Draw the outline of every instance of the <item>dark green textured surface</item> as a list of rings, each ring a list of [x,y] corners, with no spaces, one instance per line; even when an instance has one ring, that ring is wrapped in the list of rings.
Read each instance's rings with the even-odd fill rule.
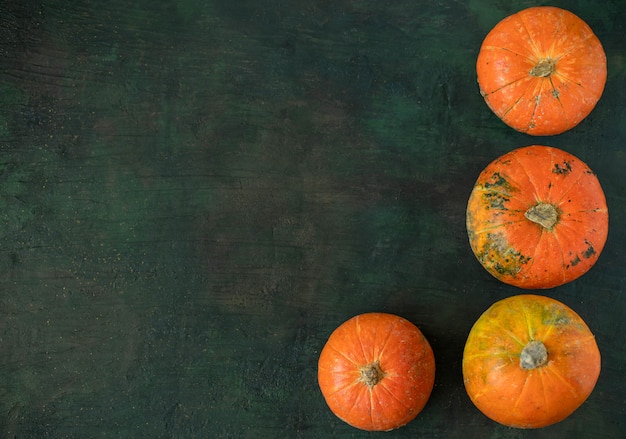
[[[48,1],[12,0],[0,4],[0,438],[250,438],[265,437],[340,438],[373,436],[343,424],[329,412],[317,387],[315,362],[331,330],[353,315],[368,311],[393,312],[415,322],[431,341],[438,365],[436,385],[427,407],[412,424],[384,436],[436,438],[617,438],[625,436],[626,190],[626,69],[624,53],[626,2],[556,1],[588,22],[604,44],[610,70],[604,96],[592,114],[575,129],[554,138],[534,138],[512,131],[491,114],[479,95],[473,66],[482,38],[498,20],[536,1],[191,1]],[[514,148],[536,143],[560,147],[580,157],[598,174],[610,209],[609,240],[597,264],[584,278],[545,293],[575,308],[596,335],[603,358],[602,374],[593,395],[574,415],[558,425],[535,431],[513,430],[491,422],[473,407],[463,388],[460,366],[464,342],[475,319],[495,300],[522,292],[492,279],[471,254],[464,225],[465,205],[476,176],[489,161]]]

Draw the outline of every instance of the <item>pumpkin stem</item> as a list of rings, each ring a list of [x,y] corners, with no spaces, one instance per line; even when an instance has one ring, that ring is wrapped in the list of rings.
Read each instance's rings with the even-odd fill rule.
[[[360,376],[359,380],[369,387],[370,389],[384,378],[385,374],[381,368],[378,359],[372,363],[361,367],[360,368]]]
[[[554,72],[555,68],[555,61],[550,58],[546,58],[539,61],[535,66],[530,72],[531,76],[542,77],[548,77]]]
[[[557,209],[553,204],[547,203],[542,202],[528,209],[524,214],[527,219],[536,223],[540,225],[551,231],[558,221],[559,217],[559,213]]]
[[[527,343],[520,355],[520,367],[525,370],[531,370],[545,365],[548,361],[548,353],[546,347],[541,341],[534,340]]]

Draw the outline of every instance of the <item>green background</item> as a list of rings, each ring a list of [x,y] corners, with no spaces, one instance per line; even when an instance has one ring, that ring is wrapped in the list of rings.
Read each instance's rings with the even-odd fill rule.
[[[557,137],[535,138],[511,130],[490,112],[477,90],[474,63],[483,37],[501,18],[540,1],[299,1],[295,0],[163,1],[60,1],[4,0],[0,10],[0,438],[353,438],[377,436],[439,438],[625,438],[626,192],[626,61],[624,56],[626,1],[552,1],[580,16],[593,28],[605,47],[609,71],[605,93],[593,113],[576,128]],[[460,369],[463,344],[474,321],[495,300],[525,292],[495,280],[474,259],[465,236],[465,206],[475,178],[487,163],[513,148],[537,143],[560,147],[581,158],[599,175],[610,210],[610,237],[596,266],[582,278],[559,288],[542,292],[576,309],[595,333],[604,361],[599,383],[586,403],[566,421],[537,431],[509,429],[487,419],[471,404],[465,392]],[[316,369],[319,352],[333,329],[352,316],[367,311],[395,312],[418,325],[431,342],[437,361],[437,380],[429,404],[414,422],[391,433],[365,433],[344,424],[328,410],[317,386]]]

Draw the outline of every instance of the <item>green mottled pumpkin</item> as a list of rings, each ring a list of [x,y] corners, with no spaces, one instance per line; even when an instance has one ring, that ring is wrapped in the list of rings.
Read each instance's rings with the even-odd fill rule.
[[[604,194],[597,177],[584,162],[571,154],[553,147],[534,145],[514,150],[500,157],[488,165],[478,177],[469,199],[466,214],[466,224],[471,247],[476,257],[486,270],[501,281],[521,288],[532,289],[552,288],[574,280],[588,271],[596,262],[605,244],[608,232],[608,211]]]
[[[593,391],[601,371],[601,356],[593,334],[582,318],[573,310],[563,303],[549,297],[526,294],[506,298],[495,303],[480,316],[471,329],[463,353],[462,371],[466,390],[470,398],[477,408],[492,420],[508,426],[520,428],[540,428],[562,421],[580,407]]]

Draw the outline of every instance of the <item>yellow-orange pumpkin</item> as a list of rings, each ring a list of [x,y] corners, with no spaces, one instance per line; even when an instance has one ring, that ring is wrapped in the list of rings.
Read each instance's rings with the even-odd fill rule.
[[[603,93],[607,75],[606,56],[599,40],[587,24],[571,12],[555,7],[542,6],[525,9],[502,20],[488,34],[483,42],[478,56],[476,68],[481,93],[491,110],[507,124],[518,131],[534,135],[555,135],[570,129],[582,121],[593,109]]]
[[[544,296],[530,295],[518,295],[496,302],[478,319],[471,330],[464,349],[462,368],[465,387],[471,400],[483,414],[495,421],[508,426],[523,428],[539,428],[559,422],[569,416],[588,398],[595,386],[600,372],[601,364],[600,353],[593,335],[581,317],[563,303]]]
[[[431,394],[435,377],[435,364],[433,352],[427,340],[414,324],[396,315],[383,313],[368,313],[353,317],[338,327],[330,336],[320,355],[318,366],[318,380],[321,391],[331,411],[342,420],[357,428],[370,431],[386,431],[400,427],[412,420],[421,412]]]
[[[534,145],[514,150],[500,157],[487,166],[478,177],[468,202],[466,217],[466,223],[471,247],[476,257],[489,273],[504,282],[521,288],[534,289],[552,288],[574,280],[588,271],[596,262],[605,244],[608,232],[608,212],[604,194],[597,178],[585,163],[571,154],[553,147]]]

